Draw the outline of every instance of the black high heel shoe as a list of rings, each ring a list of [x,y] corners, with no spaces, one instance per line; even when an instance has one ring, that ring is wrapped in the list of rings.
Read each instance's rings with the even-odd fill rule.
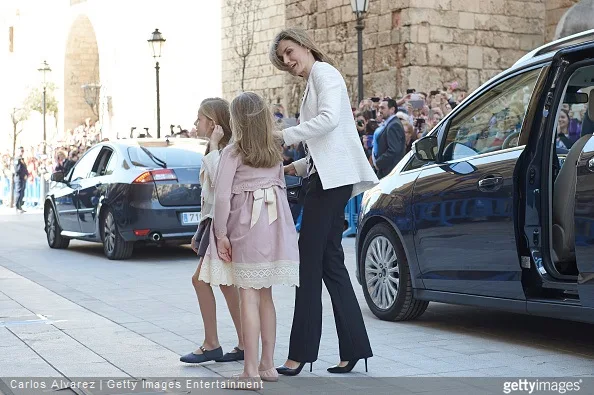
[[[276,368],[277,372],[280,374],[288,376],[295,376],[299,374],[303,368],[305,366],[306,362],[300,362],[299,366],[297,368],[293,369],[287,367],[283,365],[279,367]],[[310,372],[312,372],[312,364],[310,361]]]
[[[348,361],[347,365],[346,365],[342,367],[338,365],[337,365],[327,368],[328,373],[347,373],[351,372],[353,368],[354,368],[358,361],[359,360],[355,360],[353,361]],[[364,358],[365,362],[365,371],[368,372],[367,358]]]

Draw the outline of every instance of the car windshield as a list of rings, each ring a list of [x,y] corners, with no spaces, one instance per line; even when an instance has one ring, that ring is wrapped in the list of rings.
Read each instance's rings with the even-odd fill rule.
[[[195,147],[186,146],[188,147],[167,146],[169,147],[128,147],[128,154],[133,164],[137,166],[148,167],[160,166],[142,149],[144,148],[150,152],[153,156],[166,163],[168,168],[175,167],[200,167],[202,158],[202,153]]]

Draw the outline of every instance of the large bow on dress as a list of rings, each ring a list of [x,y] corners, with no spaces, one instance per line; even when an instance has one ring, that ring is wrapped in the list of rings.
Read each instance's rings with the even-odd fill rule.
[[[253,192],[254,198],[253,206],[252,211],[251,224],[250,228],[254,226],[257,222],[261,214],[262,207],[266,204],[268,211],[268,216],[269,218],[268,223],[271,224],[277,219],[278,215],[277,210],[277,206],[276,193],[273,187],[263,189],[259,189]]]

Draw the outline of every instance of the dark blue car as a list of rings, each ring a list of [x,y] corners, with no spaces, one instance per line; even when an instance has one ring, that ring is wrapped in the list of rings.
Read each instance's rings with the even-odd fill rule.
[[[105,255],[110,259],[126,259],[132,255],[134,247],[145,244],[186,244],[190,242],[200,220],[201,206],[201,187],[199,181],[199,171],[207,141],[194,139],[132,139],[101,143],[91,147],[66,175],[60,172],[53,174],[51,187],[45,198],[44,210],[45,226],[48,245],[52,248],[67,248],[71,239],[103,243]]]
[[[373,189],[366,192],[363,197],[356,241],[357,275],[369,307],[376,316],[385,320],[408,320],[421,316],[430,301],[497,308],[515,312],[594,322],[594,141],[591,137],[594,132],[594,31],[588,31],[546,45],[529,53],[509,69],[487,82],[459,105],[425,137],[415,142],[412,151]],[[570,129],[566,127],[568,119],[573,123]]]

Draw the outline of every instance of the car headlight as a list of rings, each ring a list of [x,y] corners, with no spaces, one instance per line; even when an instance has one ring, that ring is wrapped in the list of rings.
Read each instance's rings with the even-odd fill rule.
[[[362,218],[369,210],[377,200],[381,194],[381,192],[376,186],[363,194],[363,196],[359,213],[359,223]]]

